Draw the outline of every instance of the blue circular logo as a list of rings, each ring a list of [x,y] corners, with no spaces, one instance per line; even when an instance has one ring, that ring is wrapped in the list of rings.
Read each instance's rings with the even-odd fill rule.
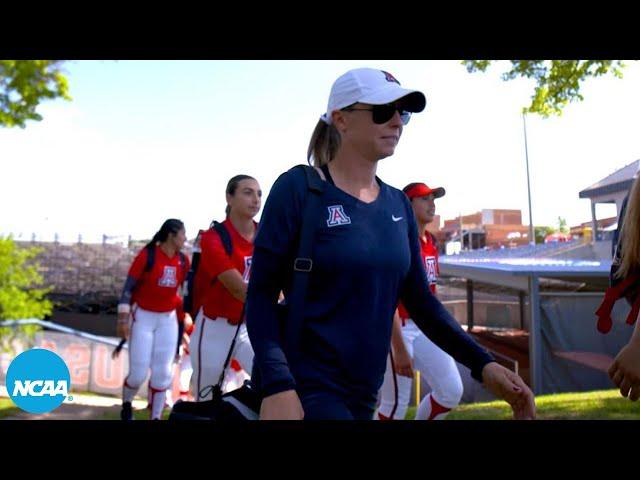
[[[61,357],[49,350],[36,348],[25,351],[18,355],[9,366],[6,377],[6,387],[12,400],[19,408],[30,413],[47,413],[60,406],[67,397],[71,385],[69,369]]]

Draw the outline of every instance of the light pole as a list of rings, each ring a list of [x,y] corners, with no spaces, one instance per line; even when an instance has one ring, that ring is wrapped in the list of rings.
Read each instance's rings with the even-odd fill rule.
[[[533,222],[532,215],[531,195],[530,186],[529,164],[528,159],[527,137],[526,122],[526,114],[523,110],[522,117],[523,115],[524,136],[525,148],[526,168],[527,180],[528,200],[529,218],[530,222],[529,227],[529,245],[535,245],[535,239]]]

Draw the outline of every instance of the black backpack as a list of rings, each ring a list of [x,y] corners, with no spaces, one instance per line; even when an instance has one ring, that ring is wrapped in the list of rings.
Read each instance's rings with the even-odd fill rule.
[[[190,314],[194,320],[197,313],[194,309],[193,298],[193,287],[200,261],[201,254],[200,241],[201,234],[205,231],[200,230],[196,238],[192,252],[191,267],[185,278],[183,286],[183,305],[184,311]],[[221,223],[214,220],[211,224],[209,228],[215,230],[219,235],[225,251],[230,258],[233,252],[233,246],[230,235],[226,227]]]

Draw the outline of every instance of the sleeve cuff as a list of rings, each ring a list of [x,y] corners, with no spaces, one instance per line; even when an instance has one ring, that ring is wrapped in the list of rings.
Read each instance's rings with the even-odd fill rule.
[[[282,392],[289,390],[295,390],[296,386],[295,382],[292,378],[290,379],[286,379],[279,381],[269,383],[265,385],[264,382],[261,388],[261,394],[263,398]]]
[[[471,376],[480,383],[483,384],[482,375],[482,371],[487,364],[496,361],[494,357],[490,353],[486,352],[484,358],[480,360],[472,370],[471,368]]]
[[[117,313],[130,313],[131,309],[130,305],[126,303],[119,303],[117,307]]]

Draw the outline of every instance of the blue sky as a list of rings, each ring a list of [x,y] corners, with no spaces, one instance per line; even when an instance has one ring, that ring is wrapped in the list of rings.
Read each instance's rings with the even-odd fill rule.
[[[487,208],[521,208],[525,225],[528,221],[523,129],[520,111],[534,90],[531,80],[504,82],[499,77],[504,68],[498,64],[484,74],[469,74],[459,61],[354,61],[77,61],[65,63],[73,101],[44,102],[39,108],[43,122],[29,122],[26,129],[0,129],[0,157],[3,163],[1,234],[13,233],[15,238],[52,240],[56,232],[62,241],[75,241],[81,233],[85,241],[98,241],[104,234],[149,238],[167,217],[184,219],[190,236],[224,214],[226,182],[234,174],[247,173],[258,179],[266,195],[279,174],[295,164],[304,163],[309,137],[326,104],[332,81],[350,68],[368,66],[389,70],[405,87],[420,89],[427,95],[427,110],[412,117],[393,156],[379,162],[378,175],[386,182],[400,188],[411,181],[425,181],[432,186],[445,186],[448,194],[437,202],[438,213],[445,219]],[[625,165],[640,158],[640,144],[636,116],[640,108],[640,67],[629,61],[623,79],[593,79],[583,87],[585,101],[569,105],[562,116],[546,119],[529,115],[527,122],[534,223],[551,225],[562,215],[571,225],[590,220],[589,201],[578,199],[578,192]],[[598,206],[599,218],[616,214],[612,206]]]

